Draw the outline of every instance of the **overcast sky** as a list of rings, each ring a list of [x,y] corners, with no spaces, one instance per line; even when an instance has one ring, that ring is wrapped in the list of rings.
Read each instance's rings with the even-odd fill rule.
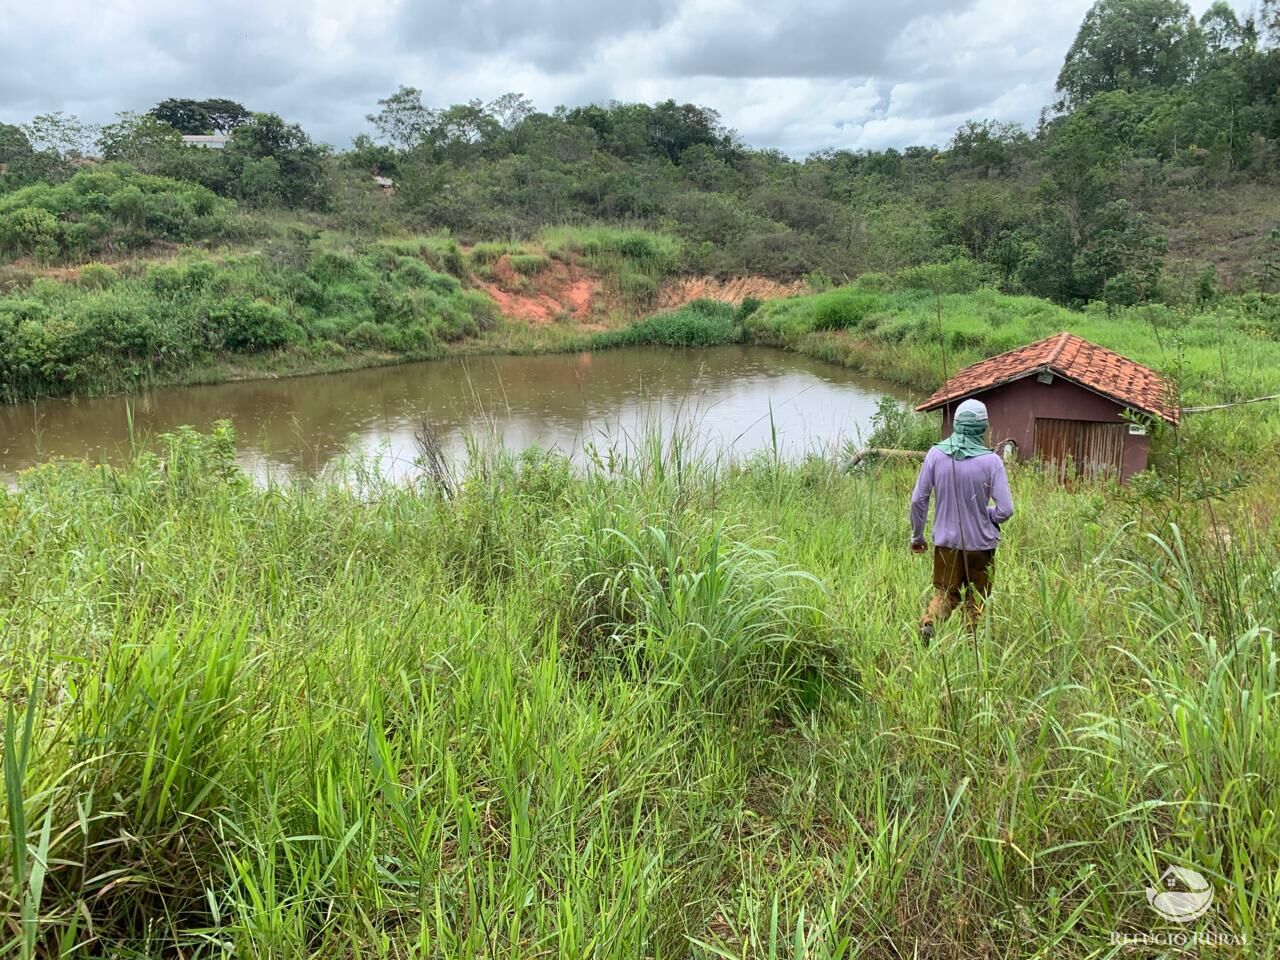
[[[227,97],[300,123],[317,139],[341,146],[369,127],[363,117],[400,84],[418,86],[432,106],[523,91],[541,109],[615,99],[652,101],[673,98],[714,107],[752,146],[777,148],[798,157],[819,149],[945,144],[964,119],[993,118],[1033,125],[1041,108],[1052,100],[1056,73],[1091,0],[791,0],[623,0],[614,4],[582,0],[50,0],[0,0],[0,121],[23,122],[36,113],[60,109],[99,123],[121,110],[144,111],[163,97]],[[1192,2],[1197,14],[1209,3]]]

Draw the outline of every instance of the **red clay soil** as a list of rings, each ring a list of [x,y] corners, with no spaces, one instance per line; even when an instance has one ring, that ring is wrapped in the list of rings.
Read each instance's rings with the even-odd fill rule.
[[[704,299],[737,304],[748,296],[763,300],[795,296],[807,292],[807,285],[801,281],[784,283],[757,276],[747,276],[722,280],[709,277],[693,277],[683,278],[666,286],[660,295],[659,306],[665,309],[677,307],[696,299]]]
[[[566,316],[580,324],[585,324],[592,320],[594,307],[603,294],[603,284],[599,279],[587,276],[559,260],[553,260],[538,274],[526,277],[515,272],[505,254],[494,264],[492,280],[477,280],[477,286],[496,302],[502,315],[511,319],[539,325],[553,322]]]
[[[476,278],[476,286],[494,300],[502,316],[534,325],[542,325],[566,318],[589,329],[599,326],[604,312],[617,306],[601,279],[584,273],[580,267],[554,258],[540,273],[525,277],[514,270],[505,254],[494,263],[490,278]],[[662,310],[674,309],[698,298],[737,304],[748,296],[763,300],[799,295],[808,289],[803,282],[784,283],[757,276],[722,279],[706,277],[687,277],[672,281],[662,289],[655,308]]]

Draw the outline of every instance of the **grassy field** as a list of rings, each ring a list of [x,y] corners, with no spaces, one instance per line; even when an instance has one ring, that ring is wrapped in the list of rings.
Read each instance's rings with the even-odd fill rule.
[[[1,500],[0,611],[6,708],[2,951],[8,956],[507,957],[1113,957],[1112,934],[1186,933],[1151,912],[1143,892],[1170,863],[1199,869],[1216,887],[1211,911],[1190,928],[1248,938],[1220,955],[1270,956],[1280,943],[1280,827],[1275,816],[1280,764],[1280,558],[1275,475],[1223,500],[1194,502],[1054,486],[1028,470],[1011,477],[1019,511],[998,557],[998,590],[976,635],[953,622],[926,648],[913,631],[927,589],[927,563],[906,551],[909,468],[846,476],[825,462],[720,465],[679,439],[577,474],[556,457],[478,453],[460,479],[410,490],[364,481],[261,490],[235,471],[231,435],[180,435],[121,470],[69,464],[35,469]]]
[[[1012,296],[987,288],[957,292],[932,287],[928,268],[921,268],[896,279],[867,275],[852,285],[804,297],[769,301],[746,320],[746,334],[757,341],[772,343],[930,390],[944,380],[943,371],[954,371],[970,363],[1066,330],[1115,350],[1176,378],[1189,402],[1241,399],[1275,392],[1280,361],[1280,298],[1256,295],[1228,298],[1193,309],[1154,304],[1113,310],[1098,302],[1085,311],[1071,311],[1039,298]],[[936,271],[946,281],[946,269]]]

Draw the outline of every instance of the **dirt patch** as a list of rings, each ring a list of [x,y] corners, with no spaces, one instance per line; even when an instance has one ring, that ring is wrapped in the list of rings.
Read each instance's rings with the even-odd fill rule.
[[[590,326],[604,300],[603,283],[558,260],[550,260],[542,270],[532,275],[523,275],[513,269],[509,256],[504,255],[493,264],[490,279],[477,278],[476,285],[496,302],[502,315],[511,319],[538,325],[569,319],[583,326]]]
[[[748,297],[764,300],[801,295],[809,291],[804,281],[785,283],[758,276],[747,276],[727,279],[719,279],[708,277],[693,277],[683,278],[666,286],[659,297],[659,306],[665,309],[675,308],[697,299],[703,299],[736,304]]]
[[[550,257],[545,266],[535,272],[525,273],[516,270],[509,255],[503,255],[494,262],[485,275],[474,278],[476,286],[494,300],[501,314],[509,319],[537,326],[557,322],[568,321],[586,329],[602,329],[606,316],[623,308],[616,293],[610,290],[601,278],[587,273],[578,265]],[[757,276],[732,278],[690,277],[676,279],[662,287],[653,310],[670,310],[700,298],[735,304],[750,296],[763,300],[794,296],[809,292],[805,282],[784,283]]]

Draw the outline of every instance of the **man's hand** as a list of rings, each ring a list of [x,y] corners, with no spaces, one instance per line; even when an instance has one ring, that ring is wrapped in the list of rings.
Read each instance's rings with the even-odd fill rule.
[[[915,541],[913,540],[910,545],[911,552],[917,554],[922,554],[926,552],[927,548],[924,541]]]

